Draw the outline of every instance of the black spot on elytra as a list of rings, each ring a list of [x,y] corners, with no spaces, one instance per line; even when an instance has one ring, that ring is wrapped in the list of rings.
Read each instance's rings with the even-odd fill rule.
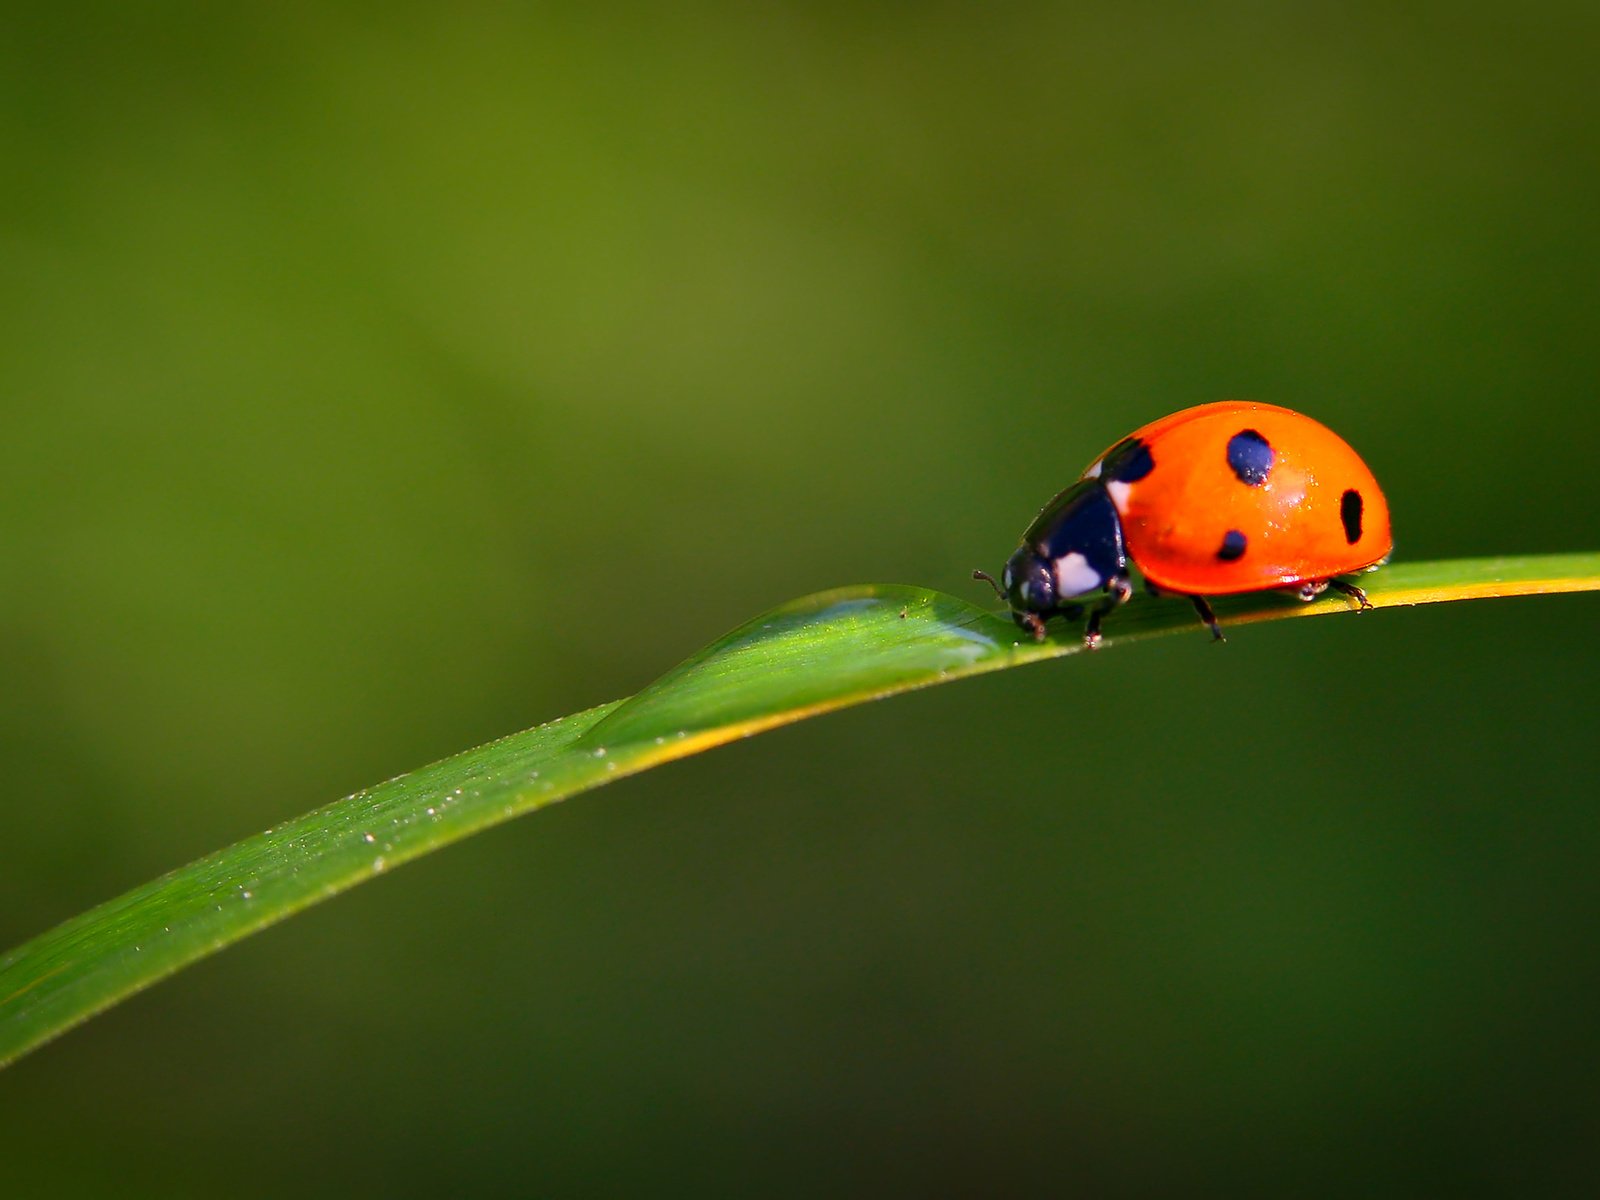
[[[1352,545],[1359,541],[1362,535],[1363,500],[1358,490],[1350,489],[1343,493],[1340,506],[1340,515],[1347,542]]]
[[[1237,530],[1228,530],[1223,538],[1221,546],[1217,552],[1217,558],[1222,561],[1229,562],[1236,561],[1244,555],[1247,547],[1247,538],[1243,533]]]
[[[1252,429],[1245,429],[1234,435],[1228,442],[1227,457],[1229,465],[1239,480],[1249,486],[1259,486],[1265,483],[1274,463],[1274,452],[1271,446],[1260,433]]]
[[[1101,476],[1107,481],[1130,483],[1144,479],[1154,468],[1154,460],[1148,445],[1137,439],[1129,438],[1115,447],[1106,455]]]

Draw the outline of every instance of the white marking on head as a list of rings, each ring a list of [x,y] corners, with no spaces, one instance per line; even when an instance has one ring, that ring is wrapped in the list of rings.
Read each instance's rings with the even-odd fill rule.
[[[1011,566],[1007,564],[1002,573],[1002,588],[1007,591],[1011,589],[1013,581],[1013,574]]]
[[[1106,490],[1119,515],[1125,515],[1132,485],[1124,481],[1112,481],[1105,484]]]
[[[1084,472],[1084,478],[1089,479],[1099,478],[1103,469],[1103,460],[1097,460]]]
[[[1084,555],[1077,552],[1071,552],[1055,560],[1054,565],[1058,597],[1076,596],[1099,589],[1104,583],[1102,576],[1089,565]]]

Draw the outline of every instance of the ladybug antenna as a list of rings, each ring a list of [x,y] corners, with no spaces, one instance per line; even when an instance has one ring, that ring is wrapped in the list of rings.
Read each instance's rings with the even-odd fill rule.
[[[972,576],[974,580],[981,580],[990,584],[999,598],[1004,602],[1007,598],[1006,594],[997,581],[989,574],[981,570],[974,570]]]

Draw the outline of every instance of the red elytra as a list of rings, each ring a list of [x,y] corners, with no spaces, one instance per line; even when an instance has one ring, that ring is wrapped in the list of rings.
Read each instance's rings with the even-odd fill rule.
[[[1129,438],[1147,447],[1155,465],[1144,478],[1124,485],[1107,485],[1122,522],[1128,554],[1147,579],[1161,589],[1192,595],[1225,595],[1314,583],[1363,570],[1382,561],[1393,548],[1388,503],[1371,469],[1342,438],[1314,419],[1284,407],[1241,401],[1223,401],[1183,410],[1142,427]],[[1270,464],[1259,484],[1246,483],[1229,462],[1229,443],[1246,432],[1255,432],[1270,451]],[[1244,535],[1244,550],[1232,559],[1218,555],[1230,531]],[[1085,478],[1108,456],[1110,449],[1085,471]]]

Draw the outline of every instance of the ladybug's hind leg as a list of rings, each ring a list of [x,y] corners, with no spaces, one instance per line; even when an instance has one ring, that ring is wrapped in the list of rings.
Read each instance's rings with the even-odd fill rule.
[[[1098,648],[1102,640],[1100,627],[1103,617],[1130,599],[1132,592],[1131,580],[1126,575],[1116,575],[1107,580],[1105,587],[1107,594],[1105,598],[1090,611],[1084,636],[1085,646],[1090,649]]]
[[[1191,595],[1190,599],[1197,613],[1202,621],[1210,630],[1215,642],[1222,642],[1226,640],[1222,632],[1212,608],[1204,597],[1197,595]]]
[[[1327,584],[1332,589],[1356,601],[1358,611],[1375,607],[1371,603],[1363,589],[1355,585],[1339,579],[1330,579]]]

